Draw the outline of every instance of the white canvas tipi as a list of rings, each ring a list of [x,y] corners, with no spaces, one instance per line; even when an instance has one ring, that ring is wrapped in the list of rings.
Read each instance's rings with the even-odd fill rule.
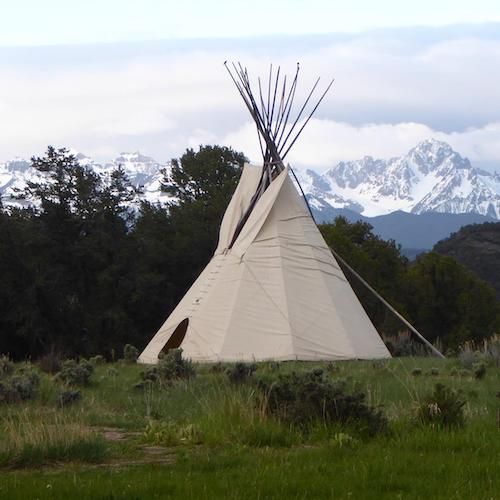
[[[369,359],[386,358],[390,355],[316,226],[305,200],[299,194],[281,157],[277,156],[277,144],[269,134],[271,127],[265,126],[266,153],[263,166],[245,165],[239,183],[222,221],[218,246],[212,259],[140,356],[139,362],[155,364],[162,349],[182,347],[184,356],[198,362],[235,361]]]
[[[312,219],[304,201],[299,195],[289,175],[288,168],[283,170],[261,197],[232,248],[227,249],[239,217],[244,213],[260,179],[262,168],[246,165],[236,192],[227,210],[221,227],[219,245],[211,261],[140,356],[140,362],[155,363],[160,352],[165,346],[182,347],[184,355],[194,361],[313,360],[360,358],[387,358],[389,353],[366,314]]]

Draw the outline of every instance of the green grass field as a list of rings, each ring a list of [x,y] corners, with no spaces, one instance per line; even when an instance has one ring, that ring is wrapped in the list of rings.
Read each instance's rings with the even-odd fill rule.
[[[388,431],[371,437],[361,435],[350,425],[330,425],[320,420],[305,429],[271,417],[263,411],[253,383],[231,384],[223,371],[216,372],[209,366],[198,366],[195,378],[174,382],[170,387],[160,387],[156,384],[134,389],[145,367],[119,363],[99,365],[92,376],[90,385],[81,389],[82,399],[73,405],[62,409],[56,400],[60,386],[51,375],[43,374],[35,400],[0,405],[0,498],[44,498],[384,498],[500,499],[500,432],[498,420],[500,381],[500,370],[492,364],[488,365],[484,378],[477,379],[462,367],[457,359],[396,358],[385,362],[339,362],[329,368],[328,378],[345,380],[348,388],[365,392],[369,405],[380,406],[390,422]],[[416,409],[438,382],[458,391],[465,402],[465,427],[449,428],[423,424],[416,419]],[[273,377],[292,371],[303,371],[328,364],[296,363],[260,364],[253,377]]]

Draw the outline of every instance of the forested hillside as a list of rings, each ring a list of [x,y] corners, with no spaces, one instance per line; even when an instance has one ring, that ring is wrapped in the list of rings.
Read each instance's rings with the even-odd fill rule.
[[[68,356],[100,353],[110,357],[127,342],[143,348],[209,260],[216,246],[219,224],[239,177],[245,155],[224,147],[204,146],[197,151],[189,150],[179,159],[174,159],[164,187],[177,201],[167,206],[154,205],[139,201],[123,170],[118,168],[106,177],[84,167],[64,149],[49,148],[44,157],[31,159],[33,167],[46,174],[43,181],[32,183],[19,196],[29,199],[36,208],[24,209],[0,208],[0,351],[18,358],[37,357],[49,351],[57,351]],[[480,339],[499,331],[500,309],[494,290],[450,257],[434,253],[424,255],[411,265],[392,241],[387,242],[374,235],[367,223],[351,224],[339,217],[334,223],[320,226],[327,241],[432,341],[439,337],[446,346],[454,346],[468,339]],[[354,280],[352,284],[379,331],[389,335],[403,328],[383,307]]]
[[[437,243],[434,248],[436,252],[453,257],[467,268],[474,272],[478,276],[485,281],[491,284],[495,289],[500,299],[500,223],[485,223],[465,226],[456,233],[452,234],[449,238],[443,240]]]

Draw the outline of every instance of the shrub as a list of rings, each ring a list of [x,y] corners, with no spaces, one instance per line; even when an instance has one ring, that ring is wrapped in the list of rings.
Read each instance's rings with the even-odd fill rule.
[[[36,397],[40,379],[38,373],[30,366],[21,368],[15,373],[9,376],[4,376],[0,383],[0,403],[5,403],[9,404],[32,399]]]
[[[139,353],[138,349],[134,346],[130,344],[126,344],[124,347],[123,351],[124,359],[127,363],[136,363]]]
[[[389,351],[393,357],[427,355],[425,348],[421,344],[414,341],[410,333],[405,331],[389,337],[382,337]]]
[[[257,364],[250,364],[239,362],[233,366],[227,369],[226,372],[230,382],[236,384],[240,384],[246,382],[250,378],[257,368]]]
[[[486,367],[485,363],[481,362],[473,365],[473,370],[474,378],[479,379],[477,380],[483,379],[486,374]]]
[[[89,361],[82,359],[79,363],[74,360],[67,360],[62,363],[61,371],[56,375],[56,379],[61,381],[70,386],[85,386],[89,384],[91,376],[94,370],[94,366]]]
[[[327,363],[326,368],[327,372],[331,374],[338,374],[340,371],[340,367],[335,363],[330,361],[330,362]]]
[[[52,351],[39,358],[38,363],[39,369],[46,373],[54,374],[60,371],[62,363],[62,358],[60,354]]]
[[[59,404],[62,407],[66,407],[71,405],[75,403],[81,399],[81,394],[79,390],[68,390],[61,393],[58,398]]]
[[[462,367],[469,370],[472,369],[473,365],[479,361],[480,355],[478,351],[473,350],[471,345],[467,344],[461,347],[458,357]]]
[[[276,362],[272,362],[269,364],[269,368],[271,372],[276,372],[280,370],[281,366],[280,362],[278,362],[274,361]]]
[[[322,369],[316,369],[309,372],[280,375],[277,380],[270,384],[260,380],[259,386],[267,399],[266,411],[270,414],[294,425],[306,427],[318,421],[322,421],[327,424],[337,423],[350,425],[369,435],[373,435],[387,428],[387,420],[379,409],[369,406],[365,401],[365,394],[358,392],[347,393],[345,383],[341,381],[333,382],[325,376]]]
[[[147,390],[151,388],[153,383],[155,383],[151,380],[149,379],[145,379],[141,381],[134,384],[133,387],[134,390]]]
[[[452,390],[439,383],[435,385],[434,392],[426,397],[422,403],[417,407],[417,418],[422,424],[431,425],[435,425],[439,427],[459,427],[464,425],[465,421],[464,413],[463,409],[465,402],[456,391]]]
[[[4,355],[0,355],[0,379],[10,375],[14,372],[14,367],[15,369],[14,363],[8,358],[9,357]]]
[[[486,359],[492,362],[496,367],[500,367],[500,334],[497,334],[484,342],[484,350]]]
[[[384,370],[388,368],[387,360],[374,360],[371,364],[372,368],[376,370]]]
[[[144,371],[140,373],[140,376],[143,382],[159,382],[160,378],[159,371],[157,366],[153,366],[149,367]],[[140,382],[141,386],[137,385],[137,388],[142,388],[143,386],[142,382]]]
[[[98,355],[91,357],[89,360],[90,363],[95,366],[102,365],[106,363],[106,359],[101,355]]]
[[[225,371],[226,370],[224,365],[220,362],[213,364],[210,368],[210,372],[213,373],[224,373]]]
[[[153,382],[158,382],[163,385],[170,385],[173,381],[181,379],[189,379],[195,375],[195,369],[192,362],[182,357],[182,349],[170,349],[159,361],[157,365],[149,368],[145,371],[141,373],[141,377],[144,381],[149,380]]]

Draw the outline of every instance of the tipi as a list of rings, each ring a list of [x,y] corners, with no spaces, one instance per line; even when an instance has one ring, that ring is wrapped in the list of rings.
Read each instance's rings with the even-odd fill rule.
[[[386,358],[390,355],[316,226],[304,197],[300,196],[291,177],[291,169],[283,163],[284,157],[326,93],[322,96],[297,134],[292,136],[294,127],[298,124],[304,105],[293,125],[287,125],[297,83],[298,69],[288,90],[285,77],[281,83],[279,67],[275,77],[269,76],[267,99],[263,97],[260,83],[259,106],[253,96],[246,69],[234,65],[232,70],[226,66],[257,125],[264,161],[262,166],[245,165],[239,183],[222,221],[218,245],[213,258],[139,357],[141,363],[156,363],[162,349],[181,347],[185,356],[196,362],[286,360],[328,360],[358,358],[365,359]]]

